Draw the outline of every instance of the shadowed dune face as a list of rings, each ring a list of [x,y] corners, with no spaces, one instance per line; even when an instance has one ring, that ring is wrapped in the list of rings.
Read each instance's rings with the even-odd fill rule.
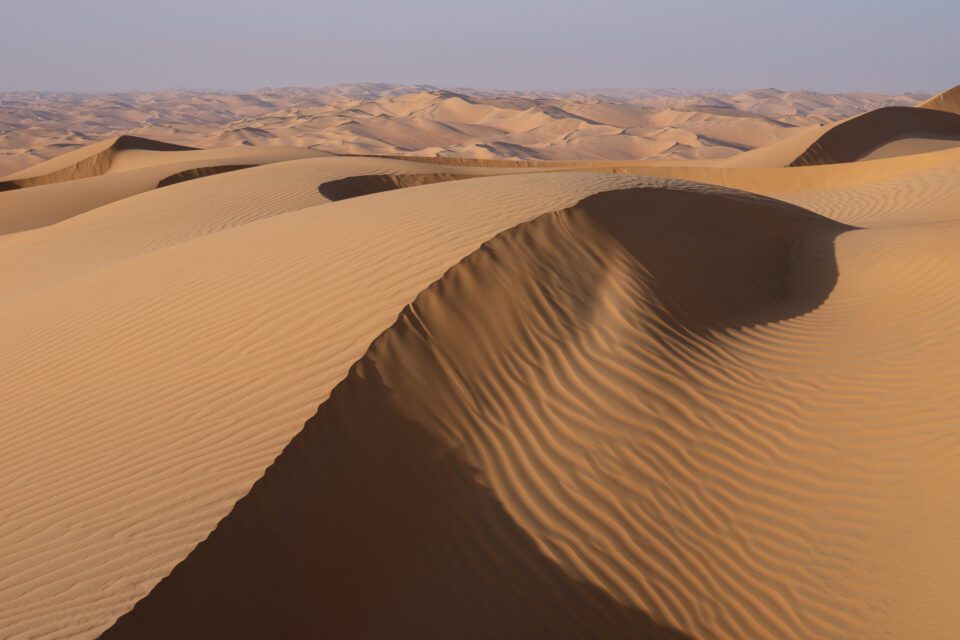
[[[258,165],[221,165],[217,166],[200,167],[179,172],[171,175],[160,180],[157,185],[158,188],[180,183],[190,180],[248,168]]]
[[[112,148],[117,151],[128,150],[167,151],[174,151],[193,150],[194,147],[170,143],[142,137],[129,135],[120,135],[113,144]]]
[[[112,142],[91,155],[77,158],[77,162],[45,174],[0,182],[0,191],[21,187],[29,187],[98,176],[102,175],[109,170],[117,153],[128,150],[159,151],[187,151],[195,148],[129,135],[121,135]]]
[[[263,492],[238,504],[223,528],[215,531],[196,553],[102,637],[108,638],[315,637],[356,638],[579,638],[586,637],[683,639],[687,636],[654,623],[645,612],[621,604],[597,587],[572,579],[544,555],[504,509],[496,494],[483,484],[480,474],[426,426],[409,419],[395,403],[395,393],[383,383],[375,362],[367,360],[357,366],[258,484]]]
[[[670,353],[707,333],[745,323],[770,322],[814,309],[832,289],[836,273],[832,255],[833,238],[847,228],[791,206],[735,192],[695,186],[673,189],[637,189],[597,194],[564,211],[544,215],[494,238],[426,290],[375,343],[250,492],[194,552],[102,637],[300,637],[321,635],[342,638],[685,638],[670,620],[696,628],[679,592],[662,599],[643,585],[663,569],[653,557],[629,557],[658,543],[640,522],[616,514],[644,508],[638,493],[659,482],[640,461],[603,470],[592,457],[628,426],[608,422],[611,416],[581,414],[593,393],[606,393],[592,384],[593,365],[578,373],[546,365],[581,351],[601,317],[622,317],[626,332],[646,335],[652,352]],[[594,528],[573,514],[583,506],[548,497],[581,481],[592,487],[597,473],[616,473],[620,490],[595,495],[590,511],[602,524]],[[550,384],[551,374],[583,376],[583,392],[554,396],[546,416],[530,405]],[[719,295],[735,295],[745,309],[734,317],[720,313]],[[643,377],[618,381],[625,393],[647,394]],[[529,398],[517,397],[498,383],[520,376]],[[555,441],[547,451],[513,451],[529,439]],[[527,493],[549,496],[530,513]],[[530,486],[509,476],[535,476]],[[674,298],[674,290],[690,290],[690,298]],[[570,550],[575,539],[591,550]],[[645,605],[660,603],[654,618]]]
[[[319,193],[331,201],[336,201],[403,188],[467,178],[472,177],[467,175],[457,175],[442,173],[422,173],[418,174],[389,174],[353,176],[323,183],[318,186]]]
[[[654,311],[678,332],[702,335],[784,320],[813,310],[827,297],[838,277],[833,251],[833,238],[852,228],[782,202],[740,193],[698,189],[690,192],[662,189],[610,191],[594,195],[572,210],[572,215],[587,215],[621,243],[646,271],[647,284],[656,301]],[[738,231],[731,240],[731,226]]]
[[[906,138],[933,138],[954,139],[960,146],[960,115],[949,111],[910,107],[885,107],[853,118],[834,127],[825,133],[789,166],[804,166],[852,162],[857,161],[883,145]]]
[[[960,114],[960,84],[931,98],[916,106],[928,109],[933,109]]]

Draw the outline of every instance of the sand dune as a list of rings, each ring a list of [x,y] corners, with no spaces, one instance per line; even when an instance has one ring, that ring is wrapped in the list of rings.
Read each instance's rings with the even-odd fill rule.
[[[801,155],[792,162],[791,166],[804,166],[854,161],[868,157],[887,157],[895,155],[907,155],[924,151],[902,143],[928,139],[947,141],[947,146],[960,146],[960,114],[928,109],[904,107],[886,107],[850,119],[833,127],[822,135]],[[892,152],[892,145],[897,145],[898,153]],[[878,156],[880,150],[887,151]]]
[[[61,154],[66,149],[84,149],[92,142],[123,134],[201,148],[232,146],[304,146],[336,153],[421,156],[446,155],[484,158],[506,157],[532,160],[673,158],[722,159],[880,106],[911,106],[927,96],[863,94],[826,95],[808,91],[785,92],[772,89],[735,94],[656,91],[594,91],[534,95],[493,91],[445,90],[427,86],[355,85],[312,89],[270,89],[238,95],[167,92],[108,96],[27,92],[0,94],[0,175]]]
[[[118,200],[160,187],[203,175],[219,173],[226,167],[233,169],[289,160],[325,156],[330,154],[308,149],[292,148],[228,148],[188,151],[142,151],[132,158],[115,158],[109,169],[102,174],[81,179],[55,182],[0,192],[0,235],[49,225]]]
[[[933,109],[955,113],[960,113],[960,85],[936,95],[916,106],[929,109]]]
[[[602,150],[628,136],[602,127],[719,127],[716,112],[768,128],[833,109],[843,117],[794,128],[796,137],[725,159],[671,160],[348,157],[277,145],[180,151],[142,141],[100,143],[13,175],[17,187],[0,193],[0,408],[5,436],[0,458],[0,637],[685,638],[951,638],[960,626],[956,430],[960,409],[960,257],[960,149],[949,144],[957,115],[944,109],[885,106],[861,116],[847,102],[770,90],[730,96],[645,96],[632,103],[573,96],[515,96],[359,87],[270,118],[326,118],[352,100],[355,119],[379,119],[381,138],[433,131],[426,123],[454,122],[444,135],[502,130],[524,148],[539,127]],[[280,97],[210,97],[211,119],[241,109],[253,120]],[[357,130],[337,126],[346,149]]]
[[[63,155],[8,176],[5,182],[0,182],[0,191],[98,176],[110,171],[118,154],[124,151],[133,150],[160,151],[182,151],[191,149],[187,147],[124,135]]]

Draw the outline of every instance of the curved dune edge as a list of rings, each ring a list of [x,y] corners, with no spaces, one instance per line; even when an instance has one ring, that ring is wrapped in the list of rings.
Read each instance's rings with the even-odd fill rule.
[[[172,179],[182,182],[185,175],[196,178],[215,175],[217,167],[245,165],[249,167],[286,161],[324,157],[328,154],[300,148],[269,147],[263,148],[237,147],[237,148],[157,152],[145,151],[130,167],[95,176],[37,185],[27,189],[18,189],[0,192],[0,235],[17,233],[55,224],[105,205],[156,189],[160,183]]]
[[[918,107],[944,111],[960,114],[960,84],[933,97],[918,105]]]
[[[849,119],[831,128],[789,165],[794,167],[855,162],[881,146],[902,138],[919,137],[943,137],[960,139],[960,114],[914,107],[885,107]]]
[[[468,256],[417,297],[359,361],[251,491],[199,546],[103,637],[243,637],[325,635],[348,638],[411,637],[677,638],[700,637],[790,637],[800,615],[782,600],[798,576],[766,569],[767,585],[742,574],[723,576],[744,559],[728,553],[702,558],[697,543],[716,544],[704,530],[720,512],[687,517],[659,500],[656,487],[676,482],[696,490],[684,467],[683,441],[707,426],[688,413],[658,425],[651,408],[633,415],[622,406],[633,395],[679,406],[697,396],[661,388],[664,379],[717,367],[715,335],[808,314],[827,298],[837,277],[832,248],[835,237],[850,228],[789,205],[712,187],[680,187],[602,192],[565,211],[547,214],[502,233]],[[767,488],[747,497],[724,496],[724,510],[769,512]],[[743,434],[730,434],[729,451],[758,446]],[[716,607],[707,619],[698,614],[711,599]],[[611,443],[631,453],[611,457]],[[739,609],[751,599],[761,608]],[[673,540],[664,531],[687,532]],[[810,603],[813,618],[824,614]]]
[[[233,171],[251,168],[258,165],[244,164],[237,165],[220,165],[206,166],[189,169],[170,175],[160,180],[156,188],[160,188],[196,179]]]
[[[435,173],[425,172],[417,173],[375,174],[351,176],[321,183],[318,187],[318,192],[330,201],[337,201],[399,189],[469,178],[477,176],[469,173]]]
[[[28,234],[0,238],[0,268],[16,269],[17,277],[0,280],[0,302],[8,304],[67,283],[93,271],[116,267],[119,263],[194,240],[200,237],[339,199],[426,184],[491,175],[485,170],[457,169],[445,174],[428,173],[431,167],[416,163],[358,158],[316,158],[247,168],[242,174],[226,171],[230,175],[206,176],[203,181],[181,180],[176,188],[150,190],[94,209]],[[202,168],[183,173],[208,172]]]
[[[23,188],[103,175],[111,168],[118,153],[129,150],[162,151],[187,151],[195,148],[129,135],[121,135],[62,155],[38,164],[8,176],[0,184],[0,191],[18,188]]]

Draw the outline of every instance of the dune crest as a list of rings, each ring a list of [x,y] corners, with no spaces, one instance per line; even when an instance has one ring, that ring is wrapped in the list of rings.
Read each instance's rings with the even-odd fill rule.
[[[882,146],[904,140],[929,138],[947,141],[948,146],[960,146],[960,114],[930,109],[902,107],[885,107],[850,119],[831,128],[816,140],[811,146],[792,162],[789,166],[801,166],[853,162],[864,158]],[[909,155],[914,151],[907,149],[899,155]]]
[[[42,185],[103,175],[111,169],[118,154],[130,150],[161,151],[185,151],[193,148],[130,135],[122,135],[58,157],[10,175],[0,185],[0,191]]]
[[[936,95],[916,106],[924,108],[945,111],[960,114],[960,85]]]

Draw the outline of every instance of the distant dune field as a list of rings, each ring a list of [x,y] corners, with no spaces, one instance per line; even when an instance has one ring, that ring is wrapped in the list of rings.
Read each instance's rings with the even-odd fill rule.
[[[427,86],[372,84],[336,86],[323,89],[265,89],[251,94],[219,94],[180,92],[98,95],[26,92],[0,93],[0,176],[120,134],[203,148],[231,146],[298,146],[337,153],[527,159],[532,160],[687,159],[726,158],[859,113],[885,106],[915,106],[924,96],[911,94],[897,96],[857,93],[836,95],[768,89],[735,94],[640,90],[613,90],[531,95],[495,91],[445,90]]]
[[[10,173],[0,179],[0,483],[0,638],[378,638],[953,639],[960,624],[960,326],[960,87],[934,97],[763,91],[728,96],[642,93],[528,96],[375,85],[240,95],[4,96],[2,150]],[[35,121],[45,100],[57,103],[44,130]]]

